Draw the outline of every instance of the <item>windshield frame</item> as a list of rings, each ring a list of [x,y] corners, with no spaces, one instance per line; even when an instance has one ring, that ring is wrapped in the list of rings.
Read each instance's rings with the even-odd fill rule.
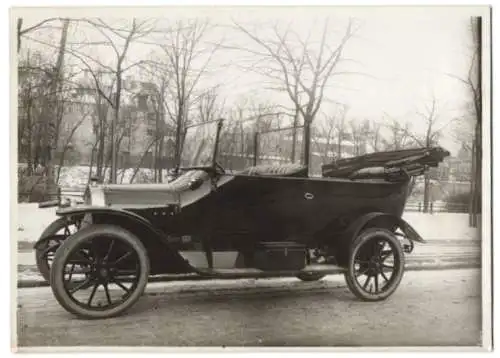
[[[305,125],[299,125],[293,126],[294,125],[286,127],[272,129],[261,131],[257,131],[254,136],[254,154],[253,152],[254,166],[259,165],[260,147],[260,136],[264,134],[289,130],[297,129],[302,130],[302,138],[301,145],[304,145],[304,140],[308,140],[305,137]],[[305,153],[303,149],[300,158],[298,162],[302,164],[304,155],[308,155]],[[297,158],[296,161],[297,163]]]
[[[216,165],[217,154],[220,134],[223,123],[223,117],[218,119],[199,123],[189,125],[185,127],[183,132],[182,139],[182,144],[177,165],[177,170],[188,170],[199,169],[204,170],[211,169],[215,169]],[[185,167],[181,165],[182,158],[184,150],[185,144],[185,140],[189,130],[192,128],[202,126],[206,126],[215,123],[217,124],[215,138],[212,151],[211,165],[199,166],[189,166]]]

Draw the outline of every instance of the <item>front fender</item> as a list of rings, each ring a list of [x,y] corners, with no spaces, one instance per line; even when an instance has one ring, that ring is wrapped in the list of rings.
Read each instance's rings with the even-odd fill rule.
[[[45,229],[42,233],[39,238],[35,243],[33,247],[36,250],[40,249],[46,242],[52,240],[57,237],[61,237],[63,235],[57,235],[56,233],[67,225],[67,221],[65,217],[60,217],[54,221],[48,226]]]
[[[147,219],[135,213],[121,209],[107,207],[97,206],[79,205],[79,206],[60,208],[56,210],[56,215],[66,217],[79,216],[87,214],[97,215],[102,214],[109,214],[132,219],[137,222],[147,226],[156,231],[156,230]]]
[[[138,237],[143,243],[147,249],[151,264],[151,274],[176,273],[188,273],[193,272],[194,268],[181,256],[177,250],[173,249],[169,243],[165,233],[156,228],[149,220],[135,213],[121,209],[106,207],[85,206],[81,206],[62,208],[56,211],[56,215],[70,217],[92,214],[92,223],[103,223],[116,225],[128,230]]]

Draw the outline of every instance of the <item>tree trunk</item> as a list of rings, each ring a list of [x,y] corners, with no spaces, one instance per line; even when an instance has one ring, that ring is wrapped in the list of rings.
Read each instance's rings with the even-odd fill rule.
[[[293,130],[292,143],[292,147],[291,160],[293,164],[295,161],[296,144],[297,138],[297,128],[299,117],[299,108],[296,106],[295,114],[293,124]]]
[[[156,142],[156,139],[155,139],[148,145],[143,153],[139,162],[136,167],[135,166],[134,172],[129,182],[130,183],[132,183],[135,178],[137,173],[143,162],[146,155],[151,148]]]
[[[99,137],[97,143],[96,164],[96,175],[98,178],[102,178],[103,176],[104,153],[104,144],[103,135],[99,133]]]
[[[430,181],[429,174],[427,171],[424,176],[424,205],[423,212],[426,213],[428,212],[430,195]]]
[[[471,154],[472,158],[471,163],[470,192],[468,209],[469,215],[469,226],[474,228],[475,207],[476,185],[476,174],[475,176],[476,168],[476,156],[475,154],[476,150],[476,146],[475,139],[474,137]]]
[[[115,139],[116,133],[116,127],[119,120],[120,95],[121,87],[121,74],[120,77],[117,74],[117,88],[115,104],[114,116],[112,122],[111,139],[111,169],[110,167],[111,172],[110,177],[111,183],[116,184],[117,167],[116,169],[117,163],[117,149],[116,145],[117,143]]]
[[[313,119],[308,116],[307,115],[304,119],[304,166],[309,167],[310,163],[310,147],[311,135],[310,128],[312,120]]]
[[[101,101],[99,98],[98,107],[98,118],[99,122],[98,143],[98,148],[96,158],[96,176],[102,179],[103,175],[104,156],[105,152],[106,122],[107,117],[104,112],[104,110],[101,105]]]
[[[481,75],[482,61],[482,18],[478,17],[475,22],[476,28],[473,34],[475,34],[477,58],[478,59],[476,68],[477,78],[477,96],[475,96],[474,101],[476,112],[476,123],[474,132],[473,159],[473,166],[472,177],[471,179],[474,183],[471,194],[472,198],[472,209],[470,213],[471,219],[471,226],[475,228],[478,227],[478,216],[481,212],[482,174],[482,95],[482,79]]]
[[[109,169],[108,174],[108,182],[111,183],[112,177],[112,170],[111,165],[113,153],[113,148],[114,146],[112,141],[110,141],[108,145],[108,147],[105,153],[104,172],[105,174],[107,169]]]
[[[342,139],[344,134],[343,131],[339,131],[339,135],[337,145],[337,157],[340,159],[342,156],[342,145],[343,139]]]
[[[90,180],[92,176],[92,170],[94,162],[94,157],[97,146],[98,143],[96,141],[93,146],[91,152],[91,157],[90,161],[88,177],[87,184],[88,185],[90,184]]]
[[[180,103],[179,104],[179,108],[176,120],[176,133],[175,154],[175,166],[176,168],[180,166],[180,159],[182,140],[182,127],[183,111],[184,111],[182,102]]]
[[[44,143],[47,151],[45,160],[47,165],[47,171],[50,178],[53,174],[53,166],[54,152],[56,148],[58,137],[58,129],[60,120],[59,115],[63,116],[63,112],[57,113],[58,105],[62,105],[62,104],[58,97],[62,87],[62,78],[64,58],[67,39],[67,36],[70,20],[64,18],[57,60],[54,71],[54,77],[51,82],[49,96],[48,110],[44,119],[47,125],[45,134],[46,140]],[[57,123],[53,122],[53,118],[57,118]]]
[[[159,159],[158,172],[158,182],[161,183],[163,182],[162,178],[163,162],[163,153],[164,141],[164,137],[162,136],[159,141],[159,151],[158,149],[159,154],[158,155]]]
[[[65,156],[67,149],[67,145],[63,150],[61,154],[60,161],[59,159],[59,164],[57,172],[56,180],[55,180],[57,185],[59,182],[60,174],[62,166],[63,168]]]
[[[28,133],[27,137],[27,147],[26,151],[27,159],[27,164],[28,168],[27,175],[31,176],[33,173],[33,152],[32,145],[33,137],[32,116],[32,104],[30,99],[29,104],[29,105],[27,109],[27,129]]]
[[[153,165],[154,177],[154,182],[157,183],[159,182],[159,164],[160,150],[158,140],[156,142],[154,146],[154,161]],[[159,107],[157,111],[156,109],[155,124],[155,135],[156,139],[160,138],[159,137],[159,130],[160,132],[159,123]]]
[[[17,52],[19,53],[21,46],[21,32],[23,21],[23,19],[22,18],[18,18],[17,23]]]

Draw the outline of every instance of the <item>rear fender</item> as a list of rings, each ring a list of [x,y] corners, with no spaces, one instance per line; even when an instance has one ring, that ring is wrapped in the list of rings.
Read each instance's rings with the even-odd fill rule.
[[[356,238],[362,230],[371,227],[379,227],[388,229],[394,231],[399,228],[403,233],[407,239],[413,241],[421,243],[427,243],[416,231],[410,224],[401,218],[390,214],[379,212],[371,212],[373,213],[368,213],[360,217],[351,224],[347,230],[347,234],[352,240]]]
[[[75,216],[91,216],[92,223],[103,223],[116,225],[128,230],[139,238],[145,246],[147,250],[151,265],[151,274],[174,273],[188,273],[193,272],[194,268],[181,256],[177,250],[173,249],[169,243],[165,234],[153,226],[149,220],[137,214],[125,210],[103,207],[79,206],[77,207],[62,208],[56,211],[57,215],[66,217],[70,219]]]
[[[337,263],[341,266],[347,266],[350,249],[352,247],[352,243],[359,235],[362,231],[368,228],[383,228],[394,232],[399,228],[407,239],[410,240],[409,253],[413,248],[413,242],[425,243],[425,240],[404,220],[397,216],[381,212],[371,212],[362,215],[352,222],[340,236],[335,245],[336,256]]]

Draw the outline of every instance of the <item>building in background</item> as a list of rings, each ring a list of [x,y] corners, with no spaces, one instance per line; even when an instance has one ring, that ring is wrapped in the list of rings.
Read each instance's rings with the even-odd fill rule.
[[[142,161],[142,167],[152,168],[157,155],[161,156],[159,160],[164,162],[173,156],[175,137],[173,133],[173,128],[163,121],[158,115],[158,111],[153,108],[153,104],[148,100],[150,93],[147,86],[133,82],[124,82],[124,87],[120,111],[120,120],[116,127],[116,138],[119,143],[118,160],[118,167],[132,167]],[[65,149],[65,165],[90,165],[91,157],[96,141],[96,126],[100,126],[96,96],[88,93],[80,96],[77,100],[65,102],[65,111],[59,138],[58,150],[55,154],[59,159]],[[101,105],[105,106],[107,115],[104,123],[106,134],[105,148],[108,154],[110,146],[109,136],[113,110],[105,101],[101,101]],[[155,138],[157,132],[164,134],[164,143],[161,153],[157,150]]]

